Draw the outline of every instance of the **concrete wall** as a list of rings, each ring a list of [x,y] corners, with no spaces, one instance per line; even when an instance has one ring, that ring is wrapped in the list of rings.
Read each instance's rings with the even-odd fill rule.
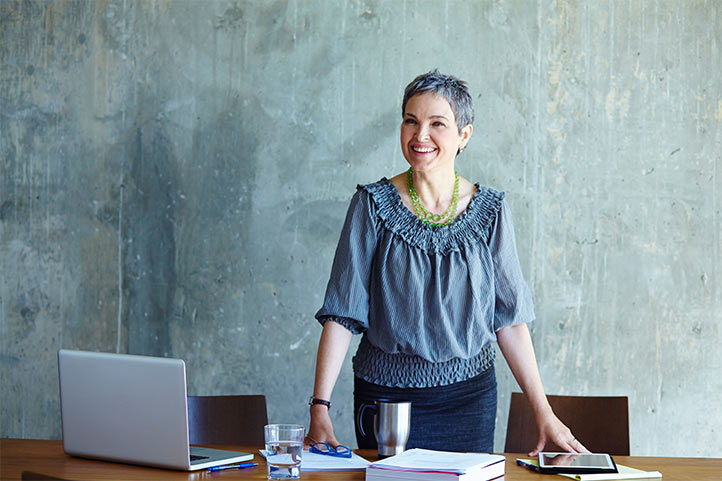
[[[630,396],[632,453],[638,455],[722,456],[722,241],[721,236],[722,172],[722,4],[712,0],[604,1],[231,1],[1,1],[0,17],[0,437],[60,438],[55,355],[59,347],[180,357],[187,361],[190,394],[266,393],[272,421],[306,422],[319,328],[312,316],[320,305],[346,206],[356,186],[406,169],[398,144],[401,89],[417,74],[435,67],[468,80],[476,101],[475,135],[457,167],[463,176],[506,191],[515,217],[520,254],[538,309],[533,335],[547,393]],[[338,438],[353,445],[350,354],[332,398]],[[516,387],[502,359],[496,449],[502,450],[509,396]]]

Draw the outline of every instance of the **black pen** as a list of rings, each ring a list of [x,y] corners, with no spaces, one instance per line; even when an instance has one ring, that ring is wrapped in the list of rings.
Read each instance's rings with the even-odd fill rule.
[[[249,462],[247,463],[243,463],[234,465],[218,466],[212,467],[207,470],[211,471],[218,471],[236,469],[241,469],[256,466],[259,464],[257,463]]]
[[[539,472],[539,468],[537,465],[526,462],[520,459],[516,459],[517,465],[535,472]]]

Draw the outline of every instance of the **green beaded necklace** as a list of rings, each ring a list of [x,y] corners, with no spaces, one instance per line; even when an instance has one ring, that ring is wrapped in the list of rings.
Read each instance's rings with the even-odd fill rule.
[[[451,203],[445,212],[441,214],[433,214],[426,210],[420,200],[418,195],[413,186],[412,167],[407,172],[407,185],[414,207],[416,215],[423,223],[433,227],[448,226],[454,219],[458,204],[459,184],[459,177],[457,172],[454,172],[455,176],[455,183]]]

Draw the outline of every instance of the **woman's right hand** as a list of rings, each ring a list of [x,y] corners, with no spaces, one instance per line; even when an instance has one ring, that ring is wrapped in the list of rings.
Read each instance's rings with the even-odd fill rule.
[[[331,420],[326,406],[322,405],[313,405],[310,409],[310,425],[304,443],[306,448],[315,442],[323,442],[335,447],[341,444],[336,439],[334,434]]]

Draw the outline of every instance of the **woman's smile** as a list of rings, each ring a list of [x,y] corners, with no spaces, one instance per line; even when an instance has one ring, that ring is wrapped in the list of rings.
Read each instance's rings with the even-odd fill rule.
[[[426,154],[434,152],[438,149],[435,148],[430,146],[412,145],[412,150],[417,153]]]

